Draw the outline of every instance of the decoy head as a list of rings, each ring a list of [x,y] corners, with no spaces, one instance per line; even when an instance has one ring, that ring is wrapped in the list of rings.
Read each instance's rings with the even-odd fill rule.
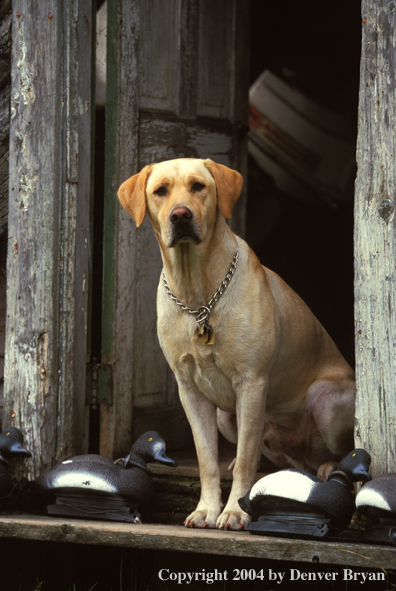
[[[371,455],[363,449],[355,449],[348,454],[339,464],[336,471],[330,473],[327,480],[331,480],[341,473],[345,474],[351,483],[361,481],[366,482],[372,479],[369,472],[371,461]]]
[[[156,431],[148,431],[138,438],[133,445],[129,454],[123,460],[123,464],[125,468],[130,464],[133,465],[136,460],[141,463],[142,459],[144,463],[156,461],[169,466],[176,467],[177,463],[166,455],[166,445],[162,436]]]
[[[14,427],[10,427],[3,430],[0,435],[0,454],[4,457],[2,458],[20,457],[28,458],[32,456],[31,452],[23,448],[23,436],[20,430]]]

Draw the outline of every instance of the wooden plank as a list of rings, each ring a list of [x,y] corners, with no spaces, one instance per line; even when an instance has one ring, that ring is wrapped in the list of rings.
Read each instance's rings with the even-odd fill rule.
[[[83,449],[83,434],[86,372],[86,338],[88,281],[91,123],[91,87],[90,82],[92,34],[91,30],[92,0],[75,0],[65,3],[60,0],[51,4],[50,13],[46,4],[22,0],[13,6],[12,92],[10,138],[10,179],[6,347],[5,370],[5,422],[22,428],[27,446],[34,457],[20,468],[20,474],[33,478],[56,462]]]
[[[214,3],[209,0],[202,0],[199,4],[199,37],[198,60],[198,99],[197,114],[202,116],[233,120],[234,94],[233,82],[235,73],[234,64],[234,53],[232,49],[232,40],[235,23],[234,19],[236,0],[219,0]]]
[[[393,122],[396,117],[396,18],[395,3],[383,0],[362,0],[362,47],[359,110],[359,128],[357,150],[358,173],[355,190],[355,328],[357,388],[355,437],[357,446],[366,448],[372,456],[372,472],[373,476],[396,470],[396,440],[395,435],[396,413],[396,264],[396,218],[394,214],[396,202],[396,139]]]
[[[38,517],[25,515],[7,516],[1,515],[0,520],[0,537],[26,539],[30,540],[111,546],[212,554],[242,557],[253,557],[273,560],[298,561],[320,564],[338,564],[350,567],[377,568],[391,570],[395,568],[396,560],[396,548],[389,546],[377,546],[343,542],[299,540],[253,536],[246,532],[228,532],[217,530],[203,530],[190,529],[179,526],[147,525],[142,524],[136,525],[112,522],[104,522],[48,517]]]
[[[138,109],[140,89],[138,83],[138,56],[139,6],[137,1],[123,2],[112,0],[108,5],[106,111],[105,195],[102,327],[102,363],[112,365],[112,404],[101,404],[100,453],[107,457],[120,457],[132,445],[133,375],[134,364],[132,355],[134,338],[133,321],[135,312],[134,282],[135,260],[134,254],[137,243],[136,230],[128,215],[118,203],[116,195],[119,186],[127,178],[138,171]]]
[[[7,226],[8,214],[8,195],[9,165],[9,131],[10,109],[11,81],[10,77],[11,65],[11,0],[4,0],[1,5],[0,12],[0,235],[4,232]]]
[[[179,93],[178,64],[180,58],[177,44],[178,36],[177,32],[178,18],[180,0],[168,2],[160,0],[145,0],[139,2],[140,8],[140,26],[142,31],[149,31],[150,33],[144,43],[139,44],[139,61],[143,64],[150,64],[150,67],[141,68],[140,93],[140,107],[171,111],[177,110],[178,97]],[[172,63],[173,67],[168,66]]]
[[[238,235],[245,238],[246,224],[247,180],[248,167],[247,163],[248,155],[248,110],[247,99],[249,86],[250,42],[251,16],[250,3],[243,0],[237,0],[235,8],[232,42],[234,72],[232,77],[234,98],[233,99],[234,149],[232,168],[238,169],[245,179],[241,194],[233,209],[233,216],[230,223],[231,229]],[[240,31],[244,31],[243,36]]]
[[[145,111],[140,113],[139,140],[139,167],[155,162],[182,157],[199,158],[205,159],[209,154],[216,162],[229,166],[233,166],[233,127],[229,122],[217,121],[208,122],[182,119],[176,120],[172,117],[164,114],[150,113]]]
[[[196,115],[197,105],[197,83],[198,61],[196,58],[198,42],[198,8],[199,0],[190,0],[186,2],[181,1],[179,11],[180,17],[178,25],[178,43],[180,54],[179,87],[178,116],[182,118],[191,118]]]
[[[7,241],[6,233],[8,217],[8,193],[9,171],[9,132],[10,110],[11,82],[11,25],[12,19],[11,0],[6,0],[0,4],[0,428],[2,423],[4,404],[4,365],[6,306],[6,277],[5,277]]]

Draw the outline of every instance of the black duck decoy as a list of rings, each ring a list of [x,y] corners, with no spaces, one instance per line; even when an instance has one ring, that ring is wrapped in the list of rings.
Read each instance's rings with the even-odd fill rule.
[[[305,538],[322,538],[338,533],[348,527],[355,507],[353,482],[370,480],[369,469],[371,457],[364,449],[355,449],[339,463],[337,470],[331,473],[325,483],[317,477],[298,469],[285,469],[264,477],[258,481],[246,495],[239,500],[240,507],[254,519],[247,529],[253,534]]]
[[[365,484],[361,488],[356,497],[356,505],[358,512],[372,520],[372,523],[362,535],[362,541],[388,544],[392,543],[396,545],[396,473],[389,473],[378,477]]]
[[[14,427],[8,427],[1,432],[0,437],[0,498],[8,497],[12,490],[13,486],[12,479],[9,470],[9,464],[7,460],[14,457],[19,457],[26,458],[31,457],[31,452],[23,448],[23,436],[20,430]]]
[[[157,431],[148,431],[138,438],[127,456],[115,462],[98,455],[90,454],[73,457],[62,462],[37,478],[34,482],[39,491],[48,495],[47,513],[54,515],[65,515],[75,517],[141,523],[138,507],[146,507],[152,502],[154,495],[153,473],[147,468],[146,463],[156,461],[169,466],[177,466],[176,462],[166,455],[166,446],[163,438]],[[55,503],[50,502],[55,498]]]

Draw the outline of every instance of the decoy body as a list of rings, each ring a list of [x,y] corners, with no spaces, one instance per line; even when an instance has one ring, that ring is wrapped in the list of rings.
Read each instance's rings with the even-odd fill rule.
[[[378,477],[367,483],[361,488],[356,497],[356,506],[359,512],[373,521],[372,525],[363,533],[362,538],[365,541],[389,544],[390,543],[396,544],[396,473],[389,473]]]
[[[23,448],[23,436],[20,430],[14,427],[10,427],[3,430],[0,435],[0,498],[6,497],[11,493],[13,486],[12,479],[8,469],[9,467],[8,459],[15,457],[21,457],[26,458],[31,457],[31,453],[27,450]]]
[[[353,482],[370,480],[369,469],[371,459],[368,453],[361,449],[355,449],[340,462],[336,471],[331,473],[326,482],[306,472],[296,469],[285,469],[264,477],[258,481],[246,495],[239,500],[240,507],[254,518],[248,529],[252,534],[307,538],[323,538],[339,532],[348,527],[355,507]]]
[[[40,491],[48,495],[50,500],[55,498],[55,503],[46,505],[49,514],[140,523],[140,515],[136,508],[149,505],[154,495],[154,486],[151,473],[145,463],[155,461],[171,466],[177,466],[176,462],[167,456],[165,442],[161,435],[155,431],[148,431],[135,442],[127,456],[115,462],[98,455],[90,454],[77,456],[64,461],[40,476],[34,482]]]

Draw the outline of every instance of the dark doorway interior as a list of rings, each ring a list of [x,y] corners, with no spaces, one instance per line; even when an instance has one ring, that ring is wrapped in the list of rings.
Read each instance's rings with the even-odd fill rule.
[[[353,185],[350,198],[335,209],[318,199],[317,206],[307,205],[280,192],[275,188],[271,178],[262,172],[251,157],[249,161],[247,226],[247,239],[258,255],[262,263],[278,273],[307,303],[331,335],[350,364],[354,365],[353,282]],[[297,3],[292,0],[277,2],[252,0],[250,76],[250,83],[254,82],[264,69],[268,69],[276,75],[292,84],[307,96],[327,108],[348,118],[352,130],[356,130],[359,82],[361,31],[360,1],[335,0],[331,5],[311,0]]]

